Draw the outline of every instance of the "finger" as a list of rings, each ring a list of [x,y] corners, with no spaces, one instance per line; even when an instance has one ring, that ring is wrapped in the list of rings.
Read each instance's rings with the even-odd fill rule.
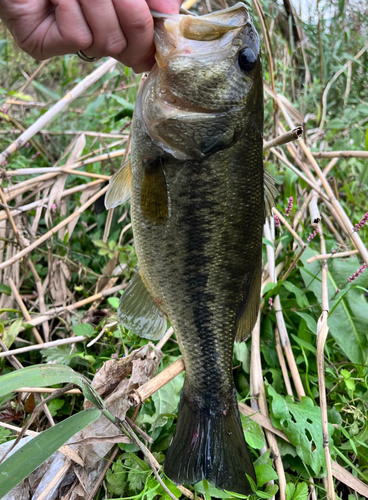
[[[132,67],[133,71],[137,74],[150,71],[153,66],[155,63],[156,62],[155,59],[154,53],[153,53],[148,57],[149,58],[142,63],[141,63]]]
[[[147,0],[147,3],[150,9],[167,14],[178,14],[182,3],[182,0]]]
[[[92,44],[92,34],[88,24],[84,16],[81,8],[77,0],[51,0],[55,7],[54,13],[46,18],[43,26],[40,25],[39,30],[41,26],[45,33],[42,43],[42,51],[43,57],[51,57],[57,55],[62,55],[70,53],[74,53],[78,50],[83,50]],[[48,26],[45,31],[45,27],[48,22]]]
[[[92,33],[93,39],[91,45],[83,51],[86,55],[95,57],[110,56],[116,56],[122,53],[127,48],[127,41],[121,26],[112,0],[79,0],[80,5]]]
[[[13,34],[19,46],[33,57],[37,59],[46,59],[54,56],[77,52],[76,50],[85,48],[91,44],[92,36],[90,30],[77,0],[52,0],[49,2],[33,2],[30,4],[15,2],[10,13],[12,17],[9,23]]]
[[[116,59],[131,67],[137,67],[142,64],[154,53],[153,36],[153,20],[148,6],[145,0],[112,0],[122,29],[126,38],[127,44],[126,48]]]

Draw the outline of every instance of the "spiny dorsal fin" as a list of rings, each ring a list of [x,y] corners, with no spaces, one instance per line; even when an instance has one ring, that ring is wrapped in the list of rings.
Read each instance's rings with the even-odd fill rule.
[[[250,293],[247,304],[244,311],[238,320],[236,336],[235,341],[240,342],[247,340],[251,334],[253,329],[256,322],[260,304],[261,279],[262,269],[260,264],[255,273],[252,285],[249,287]]]
[[[123,164],[120,168],[113,176],[110,181],[109,187],[105,197],[105,205],[107,209],[114,208],[126,202],[130,196],[131,188],[131,168],[130,159]]]
[[[265,217],[272,216],[272,207],[275,206],[275,199],[279,194],[279,192],[275,185],[276,183],[275,179],[266,171],[264,171],[264,186],[265,194],[264,192],[265,212]]]
[[[162,165],[163,158],[159,157],[144,168],[144,172],[143,181],[141,189],[141,198],[140,202],[142,211],[149,221],[153,224],[160,224],[164,222],[168,215],[168,198],[167,187]]]
[[[118,319],[121,324],[134,333],[141,337],[152,340],[156,340],[162,337],[166,330],[167,322],[165,315],[159,310],[143,281],[139,271],[131,280],[128,287],[124,292],[120,300],[118,310]]]

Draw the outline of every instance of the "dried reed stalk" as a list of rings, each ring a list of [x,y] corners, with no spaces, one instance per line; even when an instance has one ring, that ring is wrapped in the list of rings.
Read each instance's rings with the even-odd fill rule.
[[[310,263],[316,260],[324,260],[332,258],[339,258],[348,257],[352,255],[355,255],[360,252],[357,250],[351,250],[349,251],[332,253],[328,254],[324,254],[316,255],[306,260],[307,263]]]
[[[13,294],[19,306],[26,321],[30,321],[31,317],[21,298],[19,293],[12,279],[10,277],[9,280],[9,284]],[[32,332],[38,344],[44,344],[43,340],[36,328],[37,327],[32,327]]]
[[[269,414],[265,389],[264,385],[260,349],[260,313],[258,313],[257,321],[253,330],[251,340],[251,354],[250,377],[250,382],[252,401],[252,407],[255,406],[257,410],[259,409],[262,415],[269,417]],[[276,438],[272,432],[266,429],[264,430],[271,452],[271,456],[274,461],[279,480],[280,500],[286,500],[286,481],[284,468]]]
[[[0,264],[0,269],[3,269],[13,264],[17,261],[23,257],[27,255],[33,250],[49,239],[51,237],[58,231],[65,226],[75,218],[80,216],[85,210],[107,191],[108,186],[106,186],[93,196],[84,204],[80,207],[75,210],[75,212],[55,226],[55,227],[46,233],[30,245],[19,252],[10,259]]]
[[[66,107],[74,100],[97,81],[106,73],[114,68],[118,61],[110,58],[85,78],[43,115],[30,127],[24,132],[8,147],[0,154],[0,166],[9,158],[9,156],[23,146],[48,123],[52,120]]]
[[[368,151],[330,151],[328,152],[312,152],[312,155],[316,158],[360,158],[365,159],[363,158],[368,158]]]
[[[328,333],[329,328],[327,322],[329,311],[327,263],[325,259],[322,264],[321,276],[322,298],[322,313],[318,321],[317,332],[317,365],[319,388],[319,398],[321,413],[322,424],[323,444],[326,462],[327,480],[327,491],[329,500],[335,500],[334,486],[332,473],[331,456],[329,446],[327,403],[325,381],[324,358],[324,348]],[[321,253],[326,254],[326,246],[325,241],[321,227],[319,232],[321,244]]]
[[[280,146],[294,141],[299,140],[303,133],[303,127],[300,126],[296,127],[296,128],[277,137],[276,138],[266,142],[262,145],[264,150],[269,150],[270,148]]]

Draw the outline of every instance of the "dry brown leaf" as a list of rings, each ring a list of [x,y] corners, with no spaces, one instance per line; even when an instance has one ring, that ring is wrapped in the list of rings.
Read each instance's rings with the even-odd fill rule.
[[[127,444],[131,443],[131,440],[125,435],[119,434],[115,436],[107,436],[86,438],[78,441],[74,441],[69,443],[71,445],[86,445],[104,443],[127,443]]]
[[[51,212],[54,205],[56,205],[60,202],[62,193],[68,176],[68,174],[63,174],[58,177],[51,190],[49,197],[48,206],[45,215],[45,221],[48,227],[50,228],[52,224],[51,216]],[[66,162],[65,166],[73,164],[81,155],[85,146],[86,142],[85,136],[86,135],[82,134],[76,141],[72,141],[71,145],[75,142],[74,146]]]

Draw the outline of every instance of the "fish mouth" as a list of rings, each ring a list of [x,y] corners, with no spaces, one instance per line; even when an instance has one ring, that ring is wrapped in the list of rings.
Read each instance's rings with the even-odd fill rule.
[[[155,32],[156,60],[159,67],[161,68],[165,67],[171,57],[176,56],[194,57],[205,54],[208,58],[212,58],[217,60],[221,58],[239,31],[241,31],[246,25],[251,23],[248,11],[243,3],[237,3],[233,7],[201,16],[197,16],[191,13],[173,15],[153,12],[153,16],[155,21]]]

